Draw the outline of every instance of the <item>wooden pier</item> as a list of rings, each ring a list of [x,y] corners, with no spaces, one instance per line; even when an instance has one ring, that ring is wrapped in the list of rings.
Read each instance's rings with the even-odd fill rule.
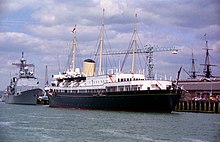
[[[209,101],[200,100],[194,101],[194,100],[192,101],[180,101],[178,105],[176,106],[175,111],[182,112],[192,112],[209,113],[220,113],[220,101],[211,101],[213,100]]]

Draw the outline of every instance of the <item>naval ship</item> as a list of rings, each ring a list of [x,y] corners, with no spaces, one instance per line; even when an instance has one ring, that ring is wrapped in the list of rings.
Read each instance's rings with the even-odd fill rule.
[[[34,65],[32,64],[28,64],[26,60],[24,58],[24,54],[22,51],[22,58],[20,59],[20,63],[13,63],[11,64],[20,68],[18,76],[12,78],[8,87],[7,85],[6,93],[4,97],[4,99],[5,103],[14,104],[18,104],[33,105],[37,104],[37,100],[38,96],[42,93],[42,89],[40,89],[38,79],[34,76]],[[31,72],[28,67],[32,68],[33,69]]]
[[[171,81],[159,80],[146,80],[144,73],[135,73],[133,65],[131,73],[125,73],[121,71],[113,71],[110,73],[103,74],[102,67],[102,56],[104,23],[102,18],[102,30],[100,40],[99,66],[98,73],[95,72],[96,62],[91,59],[84,59],[82,73],[79,68],[74,68],[75,55],[73,55],[72,64],[72,69],[64,73],[60,73],[53,76],[53,80],[50,86],[44,88],[49,98],[49,107],[68,108],[81,109],[104,110],[131,111],[152,112],[171,112],[179,101],[181,96],[184,91]],[[73,54],[76,50],[76,32],[74,27],[73,33],[74,31]],[[131,51],[133,56],[134,57],[135,52]],[[134,62],[131,63],[134,65]]]

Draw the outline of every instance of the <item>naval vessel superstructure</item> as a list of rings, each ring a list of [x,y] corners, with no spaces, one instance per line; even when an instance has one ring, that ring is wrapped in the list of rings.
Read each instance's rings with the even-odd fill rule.
[[[37,100],[38,96],[42,93],[42,89],[39,87],[39,83],[38,79],[34,76],[34,66],[33,64],[28,64],[26,60],[24,58],[24,54],[22,51],[22,58],[20,59],[20,63],[13,63],[12,65],[19,67],[19,72],[18,76],[12,78],[10,82],[10,85],[7,86],[6,93],[4,97],[5,99],[3,100],[7,103],[12,104],[22,104],[33,105],[37,104]],[[30,69],[27,67],[29,67],[33,69],[31,72]]]

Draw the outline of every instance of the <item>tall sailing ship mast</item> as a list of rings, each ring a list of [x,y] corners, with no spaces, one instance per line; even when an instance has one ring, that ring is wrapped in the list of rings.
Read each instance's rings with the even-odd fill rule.
[[[208,42],[207,38],[206,38],[207,34],[203,35],[205,36],[206,40],[206,42],[204,50],[206,50],[205,64],[200,64],[204,66],[203,73],[205,74],[203,76],[207,78],[215,77],[211,74],[212,73],[211,68],[211,66],[215,66],[217,65],[210,64],[210,61],[209,56],[210,58],[209,50],[213,50],[209,48],[208,47]]]
[[[104,39],[104,15],[105,9],[103,9],[102,23],[101,34],[99,44],[99,64],[98,75],[102,75],[102,61],[103,55],[111,55],[126,54],[126,55],[128,54],[132,54],[132,60],[131,69],[131,73],[134,74],[135,66],[135,54],[139,53],[137,51],[137,39],[136,41],[137,35],[137,31],[136,27],[137,19],[137,14],[135,14],[134,30],[133,32],[132,47],[133,47],[130,51],[122,52],[121,53],[117,52],[111,53],[112,52],[107,53],[103,53]],[[125,64],[123,64],[120,70],[122,70],[123,66]],[[127,58],[125,56],[125,59],[124,60]],[[126,62],[124,61],[123,61],[123,63]]]
[[[99,62],[99,66],[98,75],[101,75],[102,73],[102,54],[104,42],[104,14],[105,10],[103,9],[102,24],[101,33],[100,42],[99,46],[100,44],[100,51],[99,55],[100,53]]]
[[[76,24],[72,31],[74,35],[73,46],[73,52],[72,65],[72,72],[76,71],[75,70],[75,64],[76,52],[76,48],[77,44],[76,41],[77,43],[76,38]]]
[[[190,70],[191,75],[190,76],[189,74],[190,78],[195,79],[197,77],[196,72],[197,74],[195,66],[195,60],[193,51],[192,50],[192,55],[191,64],[192,62],[191,68],[191,72]]]
[[[134,70],[135,58],[135,53],[137,44],[136,37],[137,32],[136,29],[137,15],[138,14],[135,14],[135,18],[134,27],[134,34],[133,43],[132,56],[132,68],[131,73],[134,74]]]

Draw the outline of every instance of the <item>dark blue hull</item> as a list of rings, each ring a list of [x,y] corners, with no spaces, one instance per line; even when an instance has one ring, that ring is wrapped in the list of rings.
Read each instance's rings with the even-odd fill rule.
[[[101,95],[88,93],[66,93],[58,92],[54,95],[49,95],[48,93],[49,99],[49,105],[52,107],[62,107],[67,108],[84,109],[107,110],[131,111],[152,112],[171,112],[179,101],[180,97],[181,97],[182,91],[180,90],[176,91],[172,90],[153,90],[149,91],[138,91],[118,92],[102,93]]]

